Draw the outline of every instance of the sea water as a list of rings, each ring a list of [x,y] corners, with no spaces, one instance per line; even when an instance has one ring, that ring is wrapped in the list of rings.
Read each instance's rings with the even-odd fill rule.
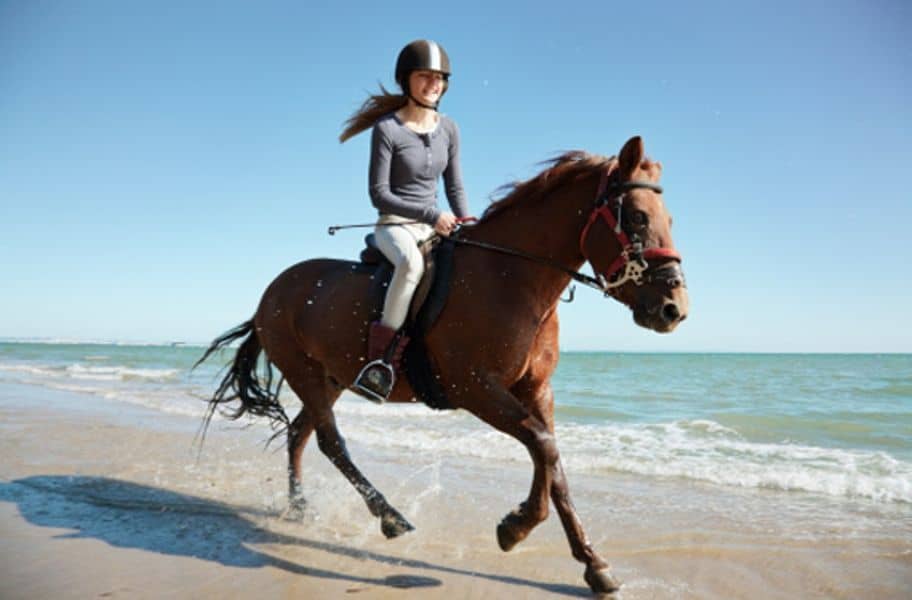
[[[912,505],[912,355],[792,354],[664,354],[563,352],[552,382],[555,394],[556,434],[563,461],[570,473],[607,475],[618,473],[736,489],[764,489],[900,508]],[[202,346],[0,341],[0,383],[17,383],[80,392],[196,419],[201,417],[232,350],[215,356],[192,372],[191,367],[204,351]],[[378,406],[345,392],[335,408],[342,435],[361,444],[390,450],[417,451],[489,462],[529,463],[528,454],[518,443],[462,411],[435,411],[419,405]],[[292,417],[299,404],[286,386],[281,399]]]

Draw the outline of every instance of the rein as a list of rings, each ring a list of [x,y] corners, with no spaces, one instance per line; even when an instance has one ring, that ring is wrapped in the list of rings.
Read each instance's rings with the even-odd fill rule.
[[[603,274],[596,272],[595,278],[569,268],[555,261],[518,250],[489,243],[465,239],[454,235],[448,239],[457,244],[476,247],[522,258],[560,271],[570,276],[574,281],[613,296],[615,290],[627,282],[632,281],[638,286],[660,280],[672,288],[685,284],[679,265],[681,258],[676,250],[665,248],[645,248],[637,235],[628,236],[621,226],[624,196],[631,189],[649,189],[657,193],[662,193],[662,186],[648,181],[608,182],[609,171],[605,170],[602,176],[596,197],[596,203],[581,233],[579,247],[585,260],[592,263],[584,248],[591,226],[600,218],[606,221],[622,248],[621,253]],[[673,259],[674,264],[661,267],[650,273],[648,259]],[[616,200],[616,216],[612,211],[611,200]],[[474,221],[474,217],[461,220],[461,222]]]
[[[563,272],[579,283],[600,291],[605,292],[600,280],[566,267],[552,260],[534,255],[518,250],[484,242],[452,236],[448,239],[457,244],[476,247],[518,257],[550,267]]]

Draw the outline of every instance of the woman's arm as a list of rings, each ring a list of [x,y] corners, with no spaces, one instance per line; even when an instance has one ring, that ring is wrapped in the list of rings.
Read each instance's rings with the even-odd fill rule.
[[[461,168],[459,156],[460,148],[459,130],[454,121],[450,120],[448,155],[448,164],[443,174],[447,198],[450,206],[456,216],[461,218],[469,216],[468,203],[463,185]]]

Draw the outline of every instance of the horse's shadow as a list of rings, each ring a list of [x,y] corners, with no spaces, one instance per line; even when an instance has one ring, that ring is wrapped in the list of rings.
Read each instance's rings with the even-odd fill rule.
[[[587,588],[459,569],[418,560],[392,556],[270,531],[256,524],[255,519],[277,517],[272,513],[257,509],[239,508],[212,500],[130,482],[98,477],[48,475],[28,477],[8,482],[0,482],[0,501],[16,502],[20,513],[28,522],[38,526],[75,530],[55,537],[62,538],[92,538],[101,540],[115,547],[140,549],[161,554],[192,557],[212,561],[227,566],[243,568],[275,567],[296,574],[363,584],[401,588],[437,587],[443,584],[438,578],[412,574],[397,574],[382,578],[373,578],[306,566],[256,550],[250,545],[265,544],[298,545],[338,555],[388,564],[401,568],[416,569],[484,578],[502,583],[535,588],[557,594],[578,597],[591,596]]]

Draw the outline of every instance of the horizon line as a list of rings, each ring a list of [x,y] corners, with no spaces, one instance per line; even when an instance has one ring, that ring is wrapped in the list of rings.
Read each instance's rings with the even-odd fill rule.
[[[733,349],[695,349],[687,350],[677,349],[673,350],[653,349],[587,349],[559,348],[560,354],[576,354],[591,353],[614,354],[729,354],[749,355],[753,354],[786,355],[912,355],[912,350],[846,350],[842,351],[824,350],[755,350]],[[46,337],[22,337],[0,336],[0,343],[15,344],[75,345],[94,345],[152,347],[174,347],[207,348],[212,342],[175,340],[165,341],[126,339],[117,340],[92,338]]]

